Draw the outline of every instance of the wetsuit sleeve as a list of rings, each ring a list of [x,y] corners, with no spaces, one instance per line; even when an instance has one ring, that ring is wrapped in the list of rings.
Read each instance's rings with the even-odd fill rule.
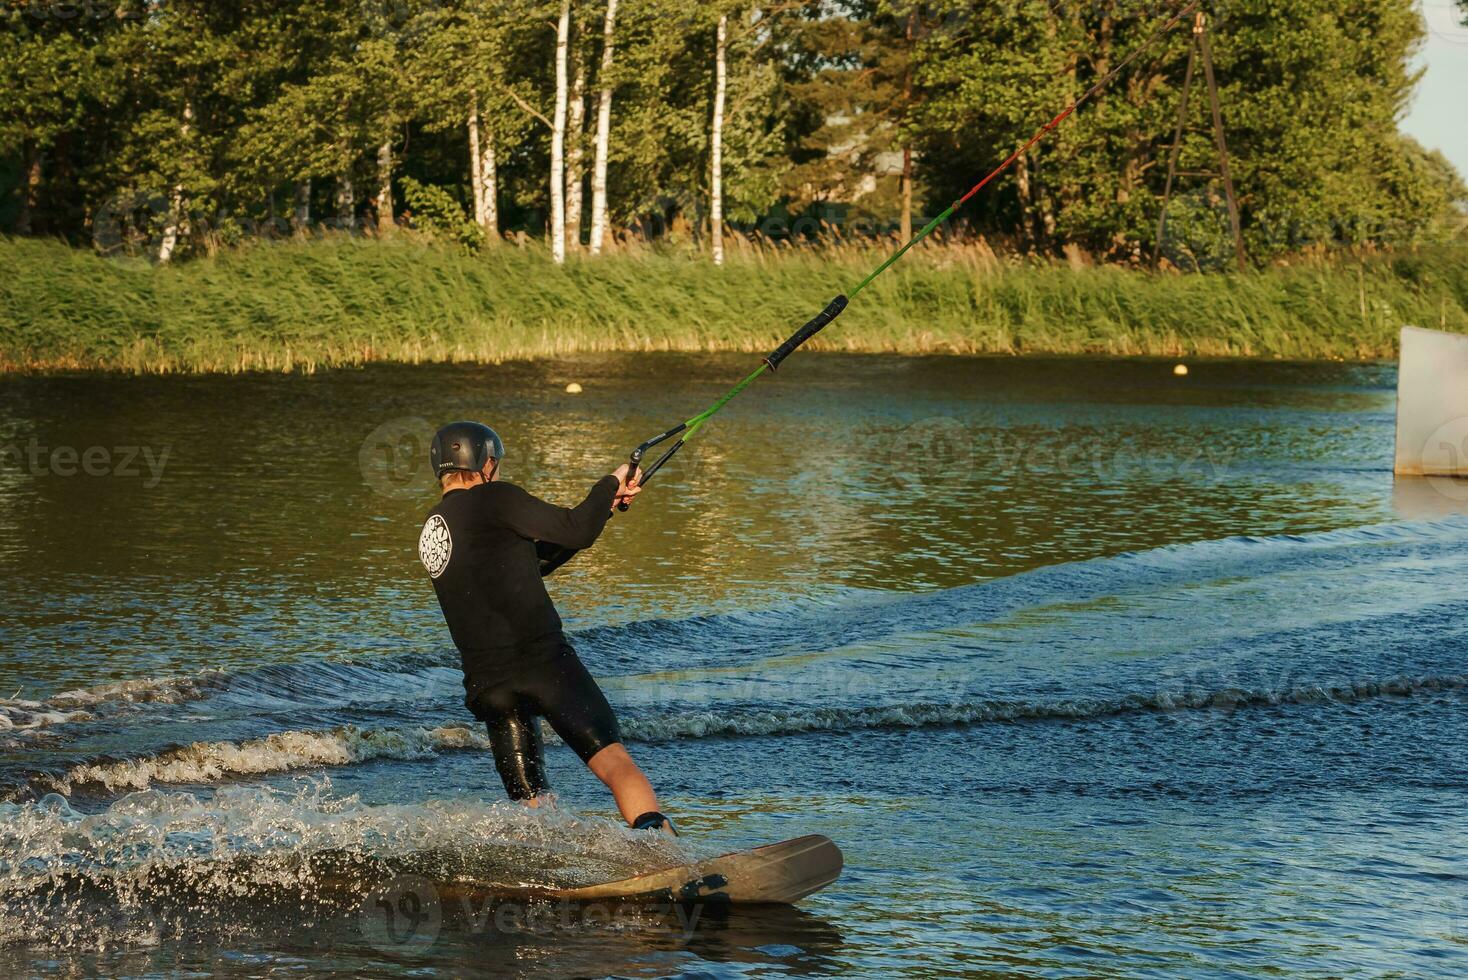
[[[540,564],[540,573],[542,578],[548,577],[579,553],[575,550],[563,547],[543,540],[536,543],[537,554]]]
[[[586,499],[574,508],[558,507],[537,498],[520,488],[500,483],[500,498],[496,516],[503,524],[523,537],[538,542],[544,542],[575,550],[585,549],[593,544],[609,520],[618,484],[616,477],[608,476],[598,482]]]

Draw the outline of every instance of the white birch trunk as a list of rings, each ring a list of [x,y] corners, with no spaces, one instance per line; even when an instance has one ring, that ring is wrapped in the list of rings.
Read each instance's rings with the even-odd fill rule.
[[[16,233],[22,235],[29,235],[32,230],[32,218],[39,206],[39,193],[43,177],[41,155],[33,140],[26,139],[23,144],[22,152],[25,177],[25,185],[20,198],[20,209],[16,222]]]
[[[169,264],[176,251],[182,228],[183,190],[182,185],[175,185],[171,196],[169,213],[164,228],[157,261],[164,265]]]
[[[475,221],[484,229],[488,242],[499,241],[497,195],[497,162],[493,130],[481,118],[476,92],[473,97],[469,118],[469,135],[471,162],[471,179],[473,184]]]
[[[484,222],[484,186],[482,168],[482,155],[479,106],[476,92],[471,92],[467,127],[470,153],[471,185],[473,196],[474,220],[482,226]]]
[[[499,241],[497,158],[493,128],[486,127],[481,135],[480,178],[482,182],[481,196],[483,208],[480,224],[485,230],[488,240],[492,243]]]
[[[901,198],[900,235],[903,242],[910,241],[913,235],[912,218],[913,188],[913,155],[911,143],[905,139],[902,149]],[[915,35],[916,11],[907,16],[905,32],[907,46],[903,88],[902,118],[905,123],[911,111],[913,95],[913,43]]]
[[[727,15],[719,17],[716,50],[716,73],[711,142],[712,149],[711,180],[711,224],[713,259],[716,266],[724,263],[723,220],[723,205],[722,142],[727,83]]]
[[[354,222],[355,212],[355,190],[353,180],[349,174],[338,175],[336,182],[335,202],[338,224],[343,228],[350,228]]]
[[[604,29],[604,39],[598,78],[600,86],[592,183],[592,209],[590,251],[594,256],[601,253],[607,233],[607,176],[610,128],[613,91],[609,76],[613,67],[615,23],[618,0],[608,0]]]
[[[570,95],[567,124],[566,193],[566,236],[569,249],[576,252],[580,247],[583,204],[585,107],[586,69],[585,59],[578,57]]]
[[[297,181],[295,188],[295,202],[293,220],[294,226],[297,231],[302,231],[309,228],[311,220],[311,210],[310,206],[312,189],[312,182],[309,178],[303,181]]]
[[[391,142],[387,140],[378,149],[378,175],[379,187],[377,204],[378,208],[378,228],[384,232],[395,228],[394,207],[392,188],[393,158]]]
[[[900,236],[903,242],[910,241],[913,236],[913,157],[911,145],[903,147],[903,162],[901,180],[901,199]]]
[[[164,228],[158,258],[160,264],[169,264],[176,251],[179,240],[184,231],[184,188],[182,184],[176,184],[173,189],[170,201],[169,211]],[[186,142],[191,132],[193,113],[191,104],[185,103],[181,131]]]
[[[565,143],[568,94],[568,49],[570,22],[570,0],[563,0],[557,33],[556,66],[556,96],[552,132],[550,188],[551,198],[551,213],[549,230],[553,260],[558,264],[564,263],[566,252],[565,229]]]

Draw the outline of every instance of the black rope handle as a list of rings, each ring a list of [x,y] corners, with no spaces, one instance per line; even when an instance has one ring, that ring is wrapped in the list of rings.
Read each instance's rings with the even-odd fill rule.
[[[687,427],[686,421],[645,442],[632,451],[629,462],[629,472],[628,483],[633,482],[641,468],[641,463],[647,451],[683,432]],[[642,474],[642,478],[636,481],[639,485],[643,485],[684,445],[680,440]],[[618,505],[619,512],[626,512],[629,508],[629,504],[623,503]]]
[[[824,310],[808,322],[777,349],[765,358],[765,362],[772,371],[776,371],[783,360],[836,319],[847,307],[849,300],[845,295],[839,295],[828,304]]]

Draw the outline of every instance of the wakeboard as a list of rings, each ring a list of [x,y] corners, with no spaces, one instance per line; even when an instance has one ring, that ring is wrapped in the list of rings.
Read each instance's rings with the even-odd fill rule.
[[[843,869],[843,854],[834,842],[823,835],[813,835],[642,874],[619,880],[580,887],[560,888],[535,887],[515,891],[516,897],[532,897],[573,903],[603,901],[649,903],[767,905],[791,905],[837,881]],[[461,882],[442,891],[478,891],[470,884]],[[492,888],[487,890],[504,894],[504,889]]]

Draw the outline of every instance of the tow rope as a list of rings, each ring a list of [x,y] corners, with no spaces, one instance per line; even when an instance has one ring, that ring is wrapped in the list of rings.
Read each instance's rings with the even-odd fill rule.
[[[1140,55],[1173,29],[1201,4],[1203,0],[1193,0],[1179,9],[1118,64],[1052,119],[965,194],[930,222],[847,293],[837,296],[819,313],[764,359],[760,366],[704,411],[641,444],[631,454],[631,472],[636,475],[648,450],[676,437],[677,441],[643,472],[637,482],[643,486],[717,413],[767,371],[774,372],[788,356],[835,320],[873,281],[957,212],[991,182],[1132,64]]]

